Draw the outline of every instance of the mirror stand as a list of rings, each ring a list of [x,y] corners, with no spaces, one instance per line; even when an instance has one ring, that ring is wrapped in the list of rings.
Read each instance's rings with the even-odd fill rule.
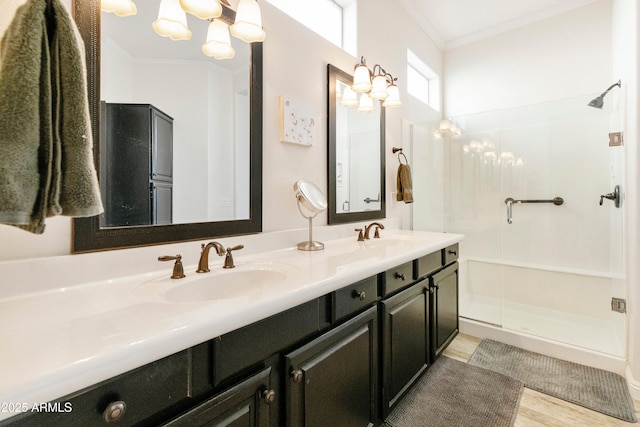
[[[315,251],[324,249],[324,244],[320,242],[313,241],[312,228],[312,222],[313,218],[318,214],[316,213],[310,216],[306,216],[303,212],[300,206],[300,202],[298,199],[298,208],[303,217],[308,218],[308,241],[298,243],[297,248],[303,251]]]
[[[324,211],[327,207],[327,202],[324,196],[317,186],[307,180],[301,179],[294,184],[294,192],[297,202],[297,206],[302,216],[308,219],[308,241],[299,243],[297,246],[299,250],[308,251],[324,250],[324,244],[319,242],[313,241],[312,230],[312,220],[318,213]],[[309,216],[305,215],[301,207],[302,205],[312,213]]]

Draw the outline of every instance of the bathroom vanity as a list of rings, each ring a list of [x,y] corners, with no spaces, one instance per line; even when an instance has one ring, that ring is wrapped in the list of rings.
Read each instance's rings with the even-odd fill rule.
[[[287,264],[285,284],[261,290],[261,283],[255,283],[256,291],[238,283],[236,294],[225,294],[225,308],[213,302],[216,297],[197,294],[196,298],[212,298],[208,301],[167,300],[180,285],[197,289],[201,275],[196,275],[192,282],[156,277],[132,288],[137,297],[156,303],[163,299],[172,324],[166,342],[188,342],[179,334],[187,334],[194,343],[165,357],[158,358],[60,398],[53,399],[40,412],[29,405],[27,413],[0,421],[0,425],[46,425],[86,426],[117,421],[117,425],[184,426],[207,425],[288,426],[378,426],[421,374],[427,370],[458,332],[458,243],[463,237],[455,234],[395,231],[365,242],[355,242],[356,238],[326,243],[326,250],[310,254],[288,249],[264,254],[254,270],[242,270],[253,261],[237,257],[235,278],[264,277],[242,272],[275,269]],[[245,321],[255,311],[270,314],[255,321]],[[170,311],[176,305],[191,307],[179,315]],[[120,362],[110,357],[101,360],[106,364]],[[158,320],[158,329],[165,328],[164,323]],[[153,316],[139,321],[153,322]],[[225,276],[221,273],[216,278],[223,281]]]

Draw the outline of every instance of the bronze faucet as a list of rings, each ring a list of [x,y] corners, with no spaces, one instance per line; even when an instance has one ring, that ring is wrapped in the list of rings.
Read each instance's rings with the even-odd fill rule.
[[[217,242],[213,241],[206,244],[201,244],[202,251],[201,252],[200,259],[198,265],[197,273],[203,273],[211,271],[208,266],[208,257],[211,247],[214,247],[218,255],[221,256],[225,255],[225,250],[223,246]]]
[[[158,257],[158,261],[166,261],[175,260],[175,261],[171,277],[173,279],[179,279],[185,277],[183,267],[181,260],[181,255],[179,254],[175,256],[162,256]]]
[[[372,222],[372,223],[366,226],[365,229],[364,234],[364,238],[365,240],[370,239],[369,235],[370,229],[374,226],[376,227],[374,235],[374,238],[378,238],[380,237],[379,233],[379,229],[384,229],[384,226],[380,223],[376,222]]]
[[[224,261],[223,268],[227,269],[235,267],[232,255],[232,251],[237,250],[243,249],[245,247],[242,245],[238,245],[234,247],[228,247],[226,250],[226,256]]]

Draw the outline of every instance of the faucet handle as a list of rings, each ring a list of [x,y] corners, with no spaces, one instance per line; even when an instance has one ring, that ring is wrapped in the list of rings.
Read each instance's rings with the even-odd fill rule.
[[[232,255],[232,251],[237,250],[243,249],[245,245],[236,245],[238,246],[231,247],[227,247],[226,252],[225,260],[223,266],[223,268],[228,269],[233,268],[235,267]]]
[[[380,234],[379,233],[380,227],[376,226],[374,234],[374,238],[380,238]]]
[[[171,277],[173,279],[185,278],[183,266],[181,259],[182,257],[179,253],[175,256],[162,256],[158,257],[158,261],[168,261],[175,260],[175,261]]]
[[[362,228],[357,228],[353,230],[359,233],[358,236],[357,241],[364,241],[363,230]]]

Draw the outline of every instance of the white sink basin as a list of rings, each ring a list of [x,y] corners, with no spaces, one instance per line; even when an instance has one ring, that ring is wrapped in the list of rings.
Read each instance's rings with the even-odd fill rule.
[[[197,280],[175,286],[160,295],[166,300],[173,302],[197,302],[242,297],[259,289],[270,286],[275,286],[287,280],[287,275],[279,271],[256,269],[258,270],[230,270],[225,275],[223,273],[205,276]]]
[[[269,263],[252,263],[238,266],[232,269],[224,269],[220,268],[207,273],[192,273],[186,272],[187,277],[183,279],[176,279],[162,278],[153,280],[143,284],[136,289],[136,295],[147,297],[156,297],[167,302],[180,303],[195,303],[242,298],[258,298],[265,293],[275,291],[285,285],[290,284],[298,271],[298,268],[285,264]]]

